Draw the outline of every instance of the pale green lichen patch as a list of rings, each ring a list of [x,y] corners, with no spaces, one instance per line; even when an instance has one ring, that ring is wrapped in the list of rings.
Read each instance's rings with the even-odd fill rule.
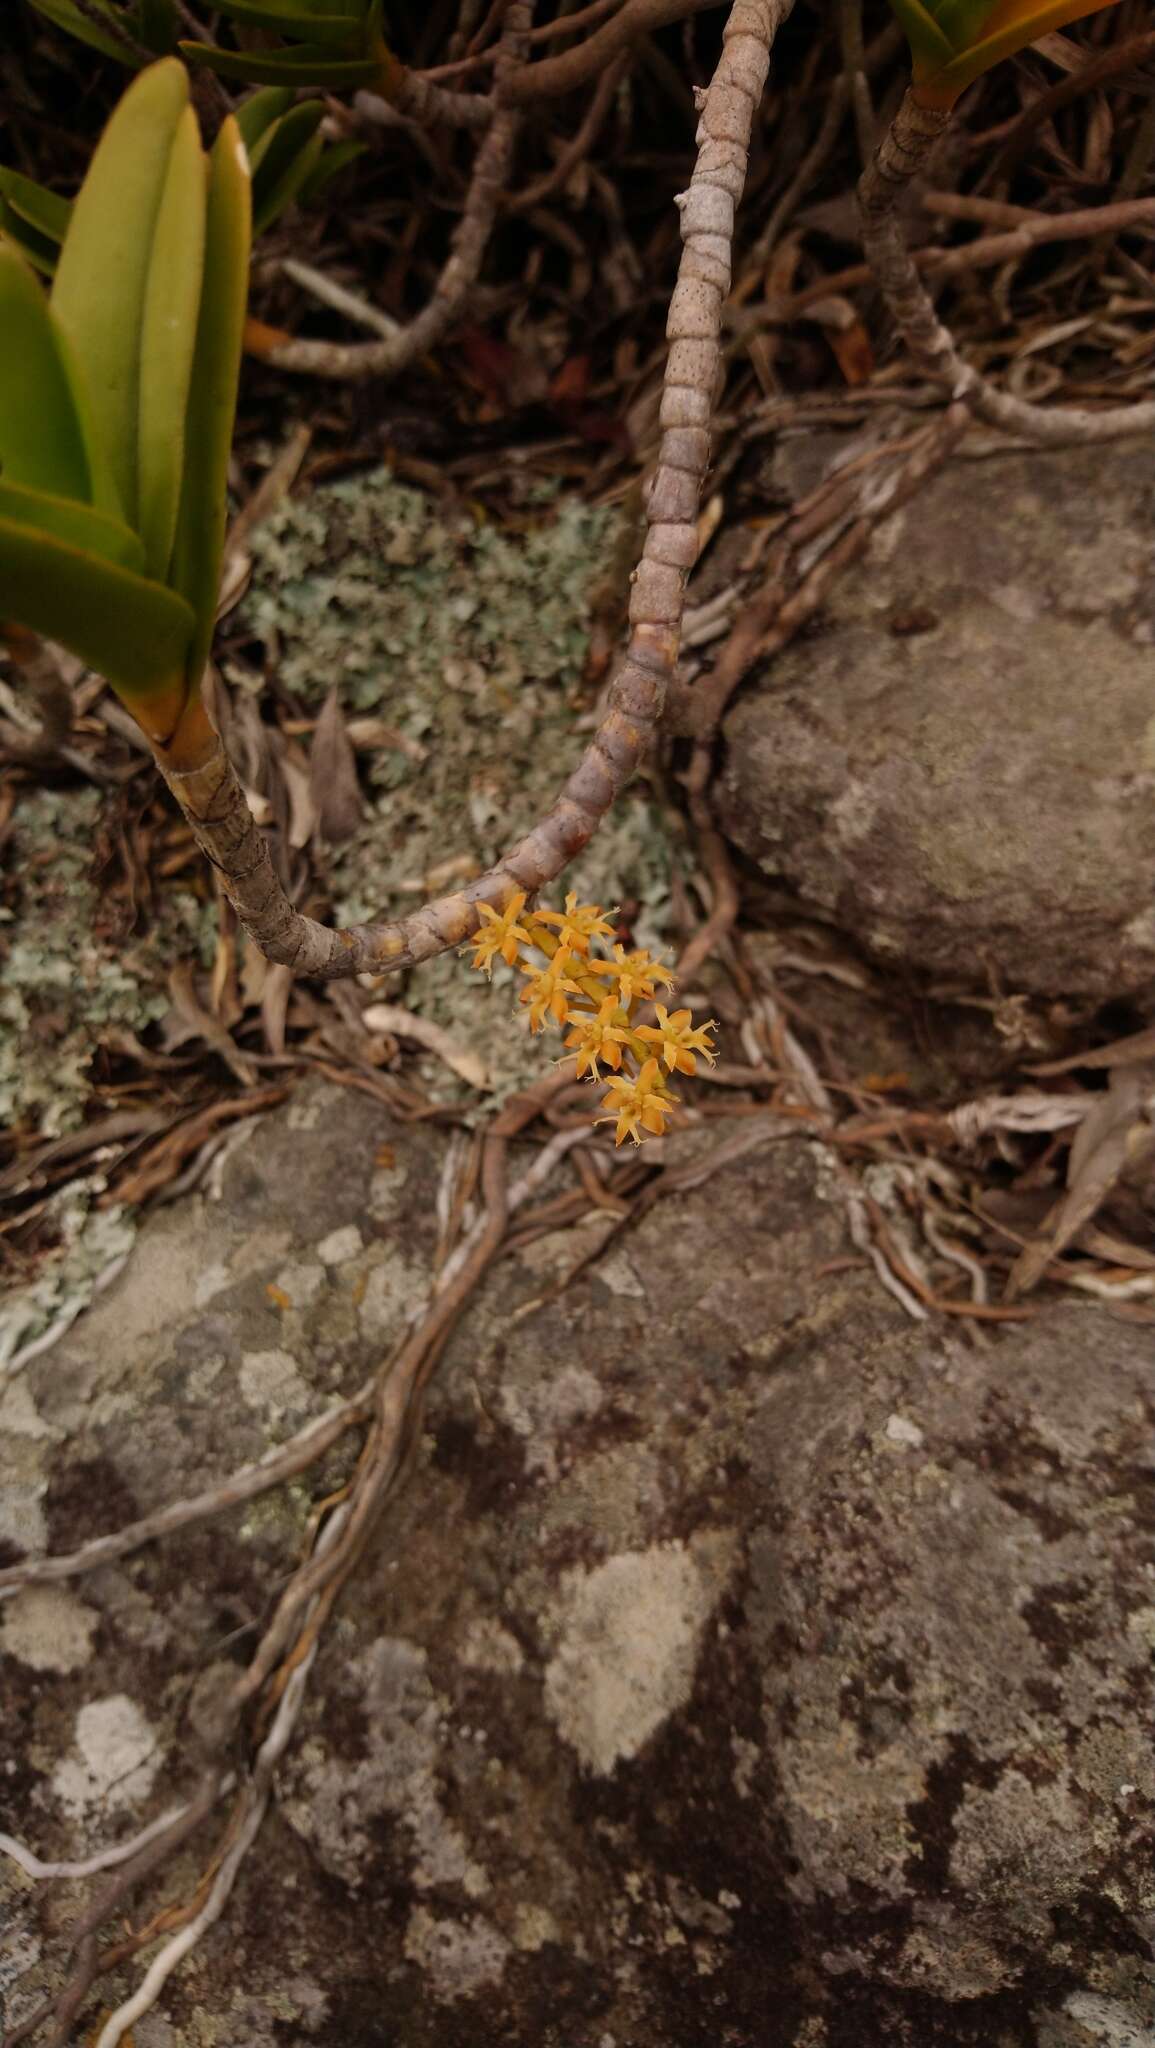
[[[101,882],[94,870],[93,848],[105,799],[96,789],[22,792],[8,849],[9,901],[0,913],[0,1123],[25,1123],[50,1138],[82,1122],[93,1055],[111,1028],[139,1033],[169,1008],[164,976],[174,960],[191,953],[210,959],[212,913],[188,891],[166,889],[157,918],[141,933],[121,942],[97,935]]]
[[[591,705],[582,688],[592,590],[604,574],[613,544],[614,515],[567,497],[543,500],[527,530],[505,532],[466,511],[449,511],[379,470],[287,503],[253,538],[254,574],[244,617],[275,659],[277,686],[309,709],[337,682],[347,718],[393,729],[360,756],[373,808],[333,859],[331,878],[337,916],[354,921],[406,914],[429,893],[486,868],[547,810],[589,738],[577,725]],[[450,1029],[457,1041],[484,1056],[498,1096],[538,1076],[561,1047],[556,1038],[532,1041],[515,1016],[518,978],[497,973],[491,988],[458,957],[425,963],[402,990],[405,1004]],[[606,905],[629,903],[637,942],[660,948],[669,928],[671,852],[656,805],[628,793],[553,893],[559,903],[569,887]],[[423,1082],[439,1097],[459,1098],[470,1092],[446,1066],[432,1058],[422,1060]],[[384,984],[387,1000],[397,999],[397,983]]]
[[[103,1210],[95,1205],[106,1184],[102,1176],[94,1175],[69,1182],[50,1197],[44,1222],[57,1241],[30,1282],[7,1293],[0,1305],[0,1376],[65,1332],[102,1286],[118,1273],[136,1237],[135,1215],[121,1203]]]

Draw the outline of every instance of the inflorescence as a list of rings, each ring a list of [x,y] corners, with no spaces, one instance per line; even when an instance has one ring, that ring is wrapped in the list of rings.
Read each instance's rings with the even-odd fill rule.
[[[528,977],[519,1001],[528,1007],[531,1030],[543,1031],[549,1022],[568,1030],[563,1044],[576,1054],[576,1073],[597,1083],[610,1080],[599,1122],[614,1122],[616,1145],[629,1136],[636,1145],[645,1133],[661,1135],[678,1100],[669,1087],[670,1074],[695,1072],[697,1054],[713,1064],[712,1021],[694,1029],[689,1008],[669,1012],[655,993],[673,986],[672,972],[645,950],[629,951],[615,940],[614,927],[598,905],[579,905],[575,894],[567,894],[564,911],[526,910],[527,893],[517,892],[501,912],[484,903],[479,906],[484,923],[471,941],[474,967],[490,975],[497,957]],[[636,1023],[638,1011],[653,999],[656,1024]],[[591,950],[595,940],[612,943],[612,956],[600,957]],[[537,966],[523,956],[526,949],[545,955],[545,966]]]

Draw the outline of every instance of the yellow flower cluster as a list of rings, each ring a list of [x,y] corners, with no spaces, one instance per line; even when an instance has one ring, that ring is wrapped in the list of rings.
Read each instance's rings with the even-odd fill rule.
[[[528,977],[519,999],[528,1008],[531,1030],[542,1031],[549,1022],[568,1030],[563,1043],[576,1054],[577,1076],[609,1081],[599,1122],[613,1122],[618,1146],[628,1135],[636,1145],[645,1133],[661,1135],[677,1101],[666,1078],[676,1072],[693,1074],[698,1054],[713,1064],[712,1021],[695,1029],[689,1008],[669,1012],[655,994],[672,986],[672,973],[645,950],[630,951],[614,942],[609,957],[599,957],[590,950],[596,940],[614,941],[614,928],[597,905],[579,905],[575,894],[567,894],[564,911],[526,910],[527,894],[516,892],[501,912],[481,903],[482,925],[472,941],[474,968],[490,974],[499,957]],[[656,1025],[635,1022],[641,1005],[653,999]],[[523,948],[545,955],[544,967],[523,958]]]

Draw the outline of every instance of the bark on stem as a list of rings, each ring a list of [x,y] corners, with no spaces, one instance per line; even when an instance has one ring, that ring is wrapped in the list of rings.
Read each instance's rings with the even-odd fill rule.
[[[998,390],[962,358],[948,329],[940,321],[906,242],[899,211],[903,192],[926,163],[933,148],[949,124],[951,114],[922,106],[909,89],[891,126],[862,177],[858,190],[864,249],[869,265],[910,350],[925,370],[946,382],[954,396],[987,422],[1046,445],[1100,442],[1151,429],[1155,424],[1155,400],[1097,412],[1071,408],[1040,408]]]
[[[660,417],[662,431],[657,467],[648,492],[646,537],[631,596],[629,645],[609,692],[607,715],[548,814],[485,876],[395,922],[330,929],[295,911],[282,888],[219,737],[205,725],[194,758],[187,733],[177,759],[157,749],[158,762],[201,847],[216,867],[245,930],[265,955],[303,975],[327,979],[400,970],[463,942],[477,929],[481,901],[501,909],[517,891],[538,892],[580,851],[651,745],[678,655],[686,578],[697,554],[697,512],[709,455],[709,427],[720,360],[721,312],[730,283],[734,212],[745,182],[750,129],[764,86],[773,38],[794,0],[735,0],[726,28],[719,64],[703,102],[695,168],[687,191],[680,196],[682,255],[667,322],[669,347]]]

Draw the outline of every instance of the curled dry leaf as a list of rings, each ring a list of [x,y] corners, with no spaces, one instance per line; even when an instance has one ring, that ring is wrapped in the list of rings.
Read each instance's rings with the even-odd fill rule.
[[[1107,1092],[1094,1099],[1094,1105],[1083,1120],[1072,1145],[1068,1169],[1068,1188],[1038,1242],[1028,1247],[1017,1260],[1008,1279],[1008,1295],[1021,1295],[1036,1285],[1048,1266],[1092,1219],[1122,1175],[1155,1155],[1155,1126],[1151,1121],[1155,1103],[1155,1061],[1113,1071]]]
[[[449,1033],[435,1023],[395,1005],[374,1003],[362,1012],[362,1023],[370,1032],[388,1032],[418,1044],[432,1052],[473,1088],[484,1091],[489,1085],[488,1067],[479,1054],[461,1047]]]

